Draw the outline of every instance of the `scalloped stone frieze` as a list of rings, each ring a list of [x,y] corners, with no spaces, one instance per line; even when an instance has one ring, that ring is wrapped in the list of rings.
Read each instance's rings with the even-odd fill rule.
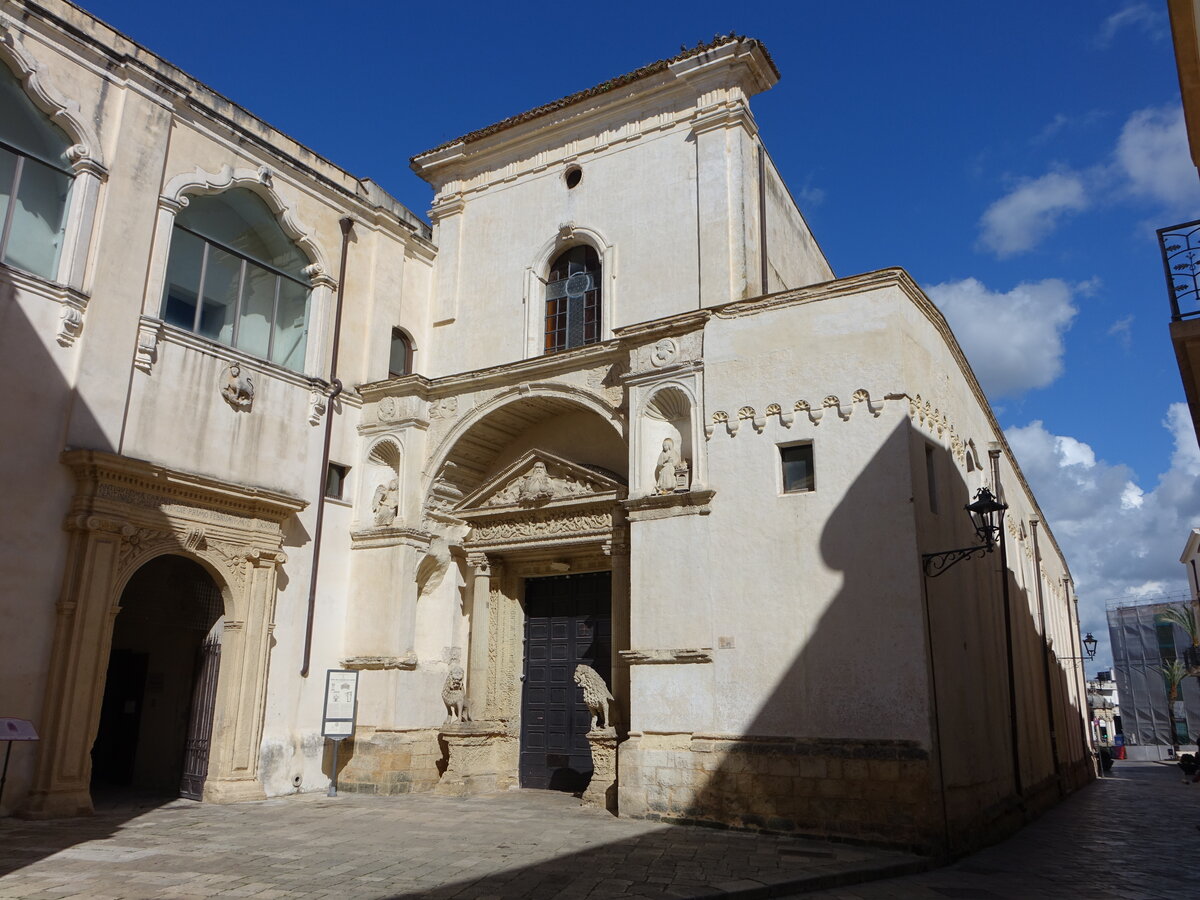
[[[724,410],[714,410],[705,426],[705,434],[710,440],[719,425],[723,425],[730,438],[736,436],[743,422],[749,422],[756,433],[763,433],[769,418],[776,417],[783,428],[791,428],[798,413],[803,413],[814,427],[821,423],[828,412],[842,421],[849,421],[857,408],[865,409],[873,418],[881,415],[886,399],[906,399],[906,395],[889,394],[879,400],[873,400],[868,390],[860,388],[853,393],[850,403],[846,404],[836,395],[827,395],[817,404],[801,399],[787,405],[777,402],[767,404],[763,413],[759,414],[754,406],[742,406],[734,414]]]

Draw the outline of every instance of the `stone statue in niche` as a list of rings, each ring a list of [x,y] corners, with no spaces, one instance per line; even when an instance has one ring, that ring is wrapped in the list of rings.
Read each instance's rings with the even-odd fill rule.
[[[469,721],[469,716],[467,712],[464,687],[464,669],[458,665],[452,665],[448,672],[442,692],[442,699],[447,711],[447,715],[444,724]]]
[[[222,396],[230,406],[237,410],[249,411],[252,405],[254,397],[254,384],[249,374],[238,363],[231,363],[223,372],[221,392]]]
[[[666,438],[663,442],[661,451],[658,457],[656,465],[656,492],[660,494],[674,493],[677,486],[676,469],[681,463],[681,457],[672,438]]]
[[[554,485],[543,462],[538,461],[533,464],[528,474],[522,481],[519,491],[518,500],[525,502],[550,499],[556,495]]]
[[[375,526],[388,526],[393,524],[398,514],[398,503],[399,499],[398,480],[394,478],[378,486],[375,490],[372,503],[372,512]]]
[[[605,728],[611,728],[610,713],[610,704],[615,701],[601,676],[591,667],[585,664],[578,664],[574,674],[574,682],[581,687],[583,691],[584,700],[591,714],[591,721],[590,730],[595,731],[598,727],[598,720],[602,717]]]

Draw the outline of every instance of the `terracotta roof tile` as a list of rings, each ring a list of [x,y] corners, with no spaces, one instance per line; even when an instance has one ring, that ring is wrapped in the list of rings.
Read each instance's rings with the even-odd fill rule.
[[[412,163],[427,155],[460,143],[470,143],[515,126],[622,87],[645,77],[665,70],[672,64],[698,55],[729,43],[746,41],[760,47],[777,78],[780,74],[765,46],[761,42],[731,33],[727,35],[716,35],[712,41],[698,43],[694,48],[684,49],[676,56],[654,62],[590,88],[575,93],[471,132],[430,149],[411,158]]]

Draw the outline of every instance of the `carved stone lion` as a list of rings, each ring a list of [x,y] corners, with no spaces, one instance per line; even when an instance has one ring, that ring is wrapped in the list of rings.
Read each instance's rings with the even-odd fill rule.
[[[222,396],[230,406],[237,410],[249,411],[254,399],[254,383],[249,373],[243,371],[240,365],[233,363],[225,368],[221,392]]]
[[[447,710],[447,717],[444,724],[448,723],[469,721],[466,706],[464,688],[464,671],[461,666],[455,665],[449,669],[441,695]]]
[[[574,674],[574,682],[583,689],[584,700],[588,707],[591,714],[591,721],[590,730],[596,730],[598,726],[598,719],[602,717],[604,722],[604,727],[611,727],[610,716],[610,703],[615,701],[601,676],[591,667],[585,664],[578,664]]]

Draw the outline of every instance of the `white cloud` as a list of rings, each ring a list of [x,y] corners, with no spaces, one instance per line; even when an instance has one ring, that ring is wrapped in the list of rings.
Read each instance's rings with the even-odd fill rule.
[[[1182,109],[1177,104],[1159,108],[1147,108],[1136,112],[1126,121],[1116,146],[1115,159],[1128,191],[1136,196],[1154,201],[1167,211],[1181,215],[1190,215],[1200,209],[1200,182],[1197,178],[1197,171],[1190,157]]]
[[[975,278],[929,286],[926,292],[947,318],[975,373],[989,397],[1012,396],[1051,384],[1062,372],[1064,351],[1063,336],[1077,313],[1073,300],[1075,289],[1059,278],[1020,284],[1007,293],[990,290]]]
[[[981,218],[980,244],[1000,258],[1008,257],[1031,249],[1043,238],[1054,230],[1064,215],[1086,209],[1090,202],[1080,176],[1067,172],[1052,172],[1035,179],[1022,181],[1015,189],[989,206]]]
[[[1200,450],[1185,403],[1172,404],[1163,423],[1174,436],[1175,450],[1168,468],[1150,491],[1139,486],[1137,476],[1128,466],[1097,460],[1089,445],[1073,437],[1051,434],[1040,420],[1007,431],[1008,441],[1071,568],[1080,600],[1081,628],[1106,639],[1105,601],[1114,597],[1156,595],[1186,590],[1185,572],[1178,559],[1192,527],[1200,523]],[[1080,464],[1081,457],[1091,460],[1091,465]]]
[[[1117,339],[1125,350],[1131,349],[1132,344],[1132,325],[1134,321],[1134,315],[1130,314],[1118,320],[1111,325],[1107,331],[1108,335]]]
[[[1152,8],[1146,1],[1127,5],[1107,18],[1103,23],[1095,41],[1097,46],[1104,48],[1110,46],[1117,33],[1126,28],[1138,28],[1154,40],[1166,37],[1167,25],[1162,11]]]

